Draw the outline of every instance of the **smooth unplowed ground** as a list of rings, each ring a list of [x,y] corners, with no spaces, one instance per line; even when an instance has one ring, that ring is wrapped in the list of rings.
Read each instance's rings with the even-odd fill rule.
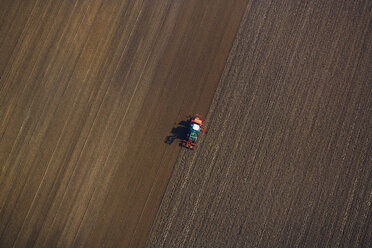
[[[177,144],[167,145],[164,140],[176,123],[195,112],[206,114],[224,67],[229,52],[246,6],[246,1],[199,1],[149,0],[145,1],[101,0],[94,1],[46,0],[0,1],[0,230],[0,247],[106,247],[140,247],[145,243],[180,149]]]
[[[371,148],[372,132],[372,2],[367,0],[361,1],[268,1],[249,1],[242,23],[207,117],[208,134],[201,137],[199,149],[195,151],[181,151],[147,244],[150,247],[372,247],[372,165]]]

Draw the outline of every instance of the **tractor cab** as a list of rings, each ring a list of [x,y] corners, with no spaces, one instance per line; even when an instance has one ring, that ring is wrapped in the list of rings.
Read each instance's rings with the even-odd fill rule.
[[[189,126],[187,135],[185,140],[182,141],[182,146],[183,146],[190,149],[196,149],[196,143],[199,132],[202,131],[204,132],[203,127],[203,122],[200,116],[196,115],[197,116],[192,117],[190,121],[189,120],[190,125]]]
[[[188,134],[188,139],[194,142],[197,140],[197,136],[199,133],[201,129],[201,127],[197,124],[196,123],[192,123],[190,126]]]

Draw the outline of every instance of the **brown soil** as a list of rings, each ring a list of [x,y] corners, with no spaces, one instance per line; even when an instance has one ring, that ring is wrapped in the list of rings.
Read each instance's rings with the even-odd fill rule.
[[[193,151],[181,151],[147,244],[150,247],[370,247],[372,238],[372,213],[371,209],[372,193],[371,129],[372,123],[372,62],[372,1],[336,1],[249,1],[242,23],[207,117],[209,133],[201,139],[199,150]]]
[[[165,0],[143,1],[67,1],[30,1],[16,0],[0,2],[0,166],[0,247],[70,247],[74,246],[99,247],[136,247],[144,245],[180,149],[176,144],[168,145],[163,142],[176,123],[195,112],[206,114],[225,64],[247,2],[243,0],[237,1],[177,1]]]

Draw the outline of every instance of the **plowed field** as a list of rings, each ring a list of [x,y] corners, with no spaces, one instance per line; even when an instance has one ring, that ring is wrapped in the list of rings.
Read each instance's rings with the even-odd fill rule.
[[[45,0],[2,0],[0,4],[0,247],[144,247],[230,247],[369,247],[372,239],[372,163],[371,158],[372,94],[372,1],[287,1],[217,0],[211,1],[187,0],[99,0],[95,1]],[[192,151],[179,148],[177,140],[169,145],[163,141],[192,113],[199,113],[206,117],[208,133],[200,137],[198,150]]]
[[[0,2],[0,166],[0,247],[70,247],[74,246],[93,247],[139,247],[145,243],[180,148],[176,145],[170,146],[163,143],[175,123],[194,111],[205,114],[211,101],[246,6],[246,1],[176,1],[166,0],[128,1],[116,0],[102,1],[38,0],[34,1],[16,0]]]
[[[371,129],[372,123],[372,6],[371,1],[250,1],[247,8],[207,118],[208,134],[202,138],[199,148],[196,152],[181,151],[148,242],[148,247],[370,247],[372,243],[372,213],[371,209],[372,193]]]

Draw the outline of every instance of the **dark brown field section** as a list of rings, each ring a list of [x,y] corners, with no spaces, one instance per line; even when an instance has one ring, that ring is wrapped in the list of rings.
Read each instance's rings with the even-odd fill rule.
[[[161,206],[147,243],[147,247],[371,247],[372,243],[372,142],[372,1],[273,1],[249,1],[245,14],[206,120],[208,134],[201,138],[199,149],[195,151],[181,151]]]
[[[144,246],[176,160],[180,147],[175,143],[169,146],[163,142],[175,124],[195,112],[206,114],[226,62],[246,6],[247,1],[151,0],[144,1],[102,0],[93,1],[47,0],[0,1],[0,229],[0,247],[139,247]]]

